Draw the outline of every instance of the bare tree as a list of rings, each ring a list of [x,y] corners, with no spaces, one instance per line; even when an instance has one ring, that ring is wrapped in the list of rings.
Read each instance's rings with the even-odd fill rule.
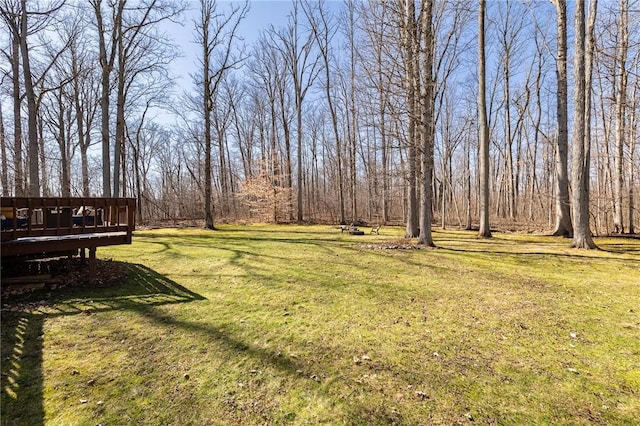
[[[20,31],[20,49],[22,60],[23,79],[25,88],[25,96],[27,100],[28,120],[28,147],[29,169],[29,196],[36,197],[40,195],[40,183],[38,155],[37,107],[36,106],[36,94],[34,88],[34,84],[30,61],[30,54],[27,40],[28,30],[28,13],[26,9],[26,0],[21,0]]]
[[[568,171],[568,103],[567,80],[567,19],[566,0],[552,0],[556,8],[557,16],[557,49],[556,64],[557,86],[557,131],[555,149],[556,147],[556,222],[553,235],[570,238],[573,233],[570,211]]]
[[[489,128],[487,120],[486,91],[485,32],[485,22],[486,0],[479,0],[478,27],[478,101],[479,127],[479,146],[480,152],[479,156],[480,194],[480,216],[479,237],[491,237],[489,221]]]
[[[434,168],[434,132],[435,128],[434,117],[434,94],[435,88],[434,65],[434,40],[433,15],[433,0],[427,0],[422,2],[420,14],[421,32],[423,38],[421,67],[422,77],[421,94],[420,92],[421,118],[420,126],[421,134],[421,164],[422,168],[421,181],[420,224],[420,233],[418,239],[418,244],[435,247],[431,232],[432,210],[432,184]]]
[[[121,32],[122,18],[126,0],[117,0],[117,4],[112,9],[111,29],[108,31],[108,23],[104,22],[102,4],[103,0],[88,0],[94,10],[99,41],[99,62],[101,69],[101,96],[100,100],[101,116],[102,173],[102,196],[107,197],[112,196],[111,179],[110,138],[109,114],[110,110],[111,72],[113,71],[117,52],[117,42],[118,36]]]
[[[284,69],[280,66],[281,60],[280,52],[270,43],[274,40],[273,27],[260,37],[253,51],[253,60],[249,62],[249,66],[256,90],[260,92],[267,104],[268,125],[266,127],[264,137],[268,138],[268,142],[263,150],[261,167],[266,170],[260,175],[269,177],[274,200],[280,201],[281,197],[275,194],[279,192],[290,193],[289,126],[289,121],[286,111],[280,111],[286,107],[284,96],[286,84],[286,74]],[[288,216],[291,207],[281,208],[280,202],[274,202],[269,205],[274,208],[271,212],[273,221],[278,222],[282,210],[286,210]],[[278,142],[279,127],[278,122],[280,116],[282,121],[280,127],[284,133],[284,139],[286,146],[286,153],[281,155]],[[281,162],[282,157],[286,158],[286,164],[282,167]]]
[[[89,65],[85,62],[78,64],[84,22],[81,15],[72,16],[66,13],[59,21],[61,25],[56,31],[61,43],[65,44],[66,49],[59,54],[59,50],[51,40],[46,46],[46,54],[54,65],[41,86],[39,103],[40,117],[57,143],[60,161],[57,169],[59,170],[60,192],[62,196],[71,196],[72,188],[72,160],[78,147],[83,151],[82,146],[85,142],[83,108],[91,109],[90,105],[85,105],[85,101],[77,91],[90,70],[80,68]],[[47,189],[46,174],[46,167],[42,169],[43,190]],[[86,156],[81,159],[86,167]],[[44,146],[44,140],[41,145],[42,150]],[[74,124],[78,131],[73,130]]]
[[[318,3],[318,8],[315,14],[305,2],[304,10],[311,27],[313,36],[323,62],[324,81],[323,85],[335,140],[337,156],[336,157],[338,177],[338,182],[339,218],[341,224],[346,224],[345,219],[344,182],[342,160],[342,145],[341,136],[338,125],[338,115],[332,92],[332,71],[331,63],[334,58],[332,54],[332,45],[331,41],[335,35],[337,27],[332,23],[332,18],[325,9],[322,3]]]
[[[292,1],[293,8],[289,23],[284,31],[276,33],[281,44],[279,48],[289,71],[293,84],[296,115],[296,142],[297,178],[297,197],[296,218],[299,224],[303,222],[303,179],[302,159],[303,155],[302,146],[302,131],[303,103],[309,89],[313,84],[319,73],[319,67],[320,55],[314,51],[314,35],[312,31],[300,40],[300,26],[297,1]]]
[[[394,78],[397,74],[402,62],[398,56],[400,50],[388,41],[394,36],[394,23],[391,19],[394,4],[386,2],[361,3],[360,19],[362,31],[366,34],[366,45],[372,46],[367,50],[358,48],[358,54],[362,58],[360,62],[367,75],[370,85],[375,88],[375,103],[370,104],[377,109],[371,111],[373,131],[378,136],[379,144],[376,148],[380,153],[380,169],[375,179],[382,188],[374,187],[374,191],[379,193],[382,223],[386,223],[389,219],[391,199],[390,194],[390,166],[392,158],[391,142],[393,138],[393,134],[390,116],[391,102],[393,95]]]
[[[175,55],[171,44],[164,35],[157,30],[158,24],[175,19],[184,10],[185,6],[177,0],[139,0],[137,4],[131,7],[125,5],[121,18],[121,22],[117,27],[115,42],[117,55],[116,84],[116,115],[114,149],[113,185],[112,190],[114,196],[118,196],[125,187],[121,183],[121,177],[124,182],[125,167],[125,135],[126,125],[125,110],[129,105],[132,89],[136,83],[146,76],[159,72],[163,74],[165,82],[169,80],[165,69]],[[156,83],[154,89],[167,91]],[[151,86],[149,80],[142,83]]]
[[[516,219],[517,183],[518,174],[515,169],[518,165],[518,161],[514,161],[514,143],[516,135],[516,130],[513,126],[512,113],[513,106],[512,91],[512,75],[519,52],[518,39],[524,28],[524,9],[513,10],[518,7],[515,2],[497,2],[500,18],[498,22],[499,41],[501,48],[501,63],[503,83],[503,95],[502,108],[504,112],[504,167],[503,177],[500,181],[501,185],[500,193],[504,194],[504,207],[503,212],[512,220]]]
[[[629,154],[628,163],[629,190],[628,195],[628,232],[633,235],[636,231],[634,220],[635,220],[635,193],[637,167],[635,154],[636,146],[639,142],[639,131],[640,129],[638,124],[640,120],[640,75],[635,75],[635,81],[630,98],[631,100],[629,106],[630,115],[628,125],[630,132],[630,136],[627,140],[629,146],[628,150]],[[636,69],[640,68],[640,49],[638,49],[632,63],[635,64]]]
[[[20,72],[20,3],[16,0],[3,0],[0,6],[0,13],[9,31],[11,42],[11,50],[10,54],[6,54],[7,60],[11,63],[12,86],[13,114],[13,134],[14,140],[13,149],[14,193],[17,197],[26,195],[26,188],[23,165],[22,128],[22,100]]]
[[[1,161],[2,171],[0,177],[0,183],[2,186],[2,196],[7,197],[10,193],[9,183],[8,168],[8,163],[6,146],[6,139],[4,123],[4,119],[2,111],[2,104],[0,101],[0,145]]]
[[[626,67],[628,46],[628,11],[629,7],[628,0],[619,0],[619,8],[617,44],[614,67],[615,83],[614,91],[615,99],[615,136],[614,159],[614,173],[613,177],[614,191],[614,222],[614,233],[624,233],[623,212],[623,198],[624,176],[623,172],[624,168],[624,152],[626,127],[625,123],[626,115],[626,100],[628,71]]]
[[[28,144],[29,196],[40,196],[40,173],[38,111],[38,95],[36,91],[36,86],[41,84],[43,77],[56,60],[58,55],[54,55],[51,63],[46,66],[39,77],[32,72],[31,55],[28,38],[46,28],[52,21],[56,14],[65,5],[65,0],[36,5],[33,9],[28,10],[26,0],[13,1],[5,0],[0,6],[0,13],[7,24],[11,29],[13,47],[12,58],[13,62],[12,66],[14,82],[14,122],[17,126],[15,150],[21,150],[21,126],[18,122],[20,118],[20,96],[18,73],[19,67],[18,62],[21,57],[24,94],[27,102]],[[16,194],[22,186],[20,175],[21,164],[16,164]],[[18,154],[16,162],[21,159]],[[15,48],[19,48],[19,53]]]
[[[415,9],[415,4],[413,0],[404,0],[401,22],[402,28],[402,48],[404,60],[404,83],[406,96],[407,126],[408,167],[407,174],[407,218],[405,234],[405,238],[411,238],[418,237],[419,233],[418,197],[417,178],[419,173],[417,160],[418,98],[419,84],[418,53],[419,49],[418,28]]]
[[[149,218],[151,209],[154,203],[152,199],[152,194],[154,189],[151,184],[151,172],[152,164],[157,163],[161,154],[161,150],[167,146],[168,132],[158,124],[151,121],[150,112],[154,103],[154,99],[147,99],[146,103],[142,112],[133,122],[133,126],[127,126],[126,133],[127,141],[131,151],[131,164],[133,176],[134,188],[133,192],[137,199],[136,207],[139,218],[143,221]]]
[[[205,229],[215,229],[213,221],[212,196],[212,173],[211,169],[212,155],[212,113],[216,107],[215,99],[224,76],[230,70],[237,66],[244,59],[234,54],[233,45],[237,38],[239,23],[245,18],[248,11],[248,2],[241,6],[232,6],[227,15],[218,11],[216,0],[200,0],[200,18],[195,24],[196,41],[202,49],[202,74],[196,78],[196,83],[202,91],[202,112],[204,116],[204,193]]]
[[[52,90],[48,91],[49,96],[44,97],[42,101],[43,108],[38,108],[41,112],[39,118],[47,127],[57,143],[60,157],[59,165],[60,195],[67,197],[71,196],[71,160],[72,156],[71,129],[70,129],[72,121],[71,116],[72,110],[71,105],[72,103],[66,87],[69,82],[63,77],[58,74],[51,76],[56,79],[60,78],[65,82]],[[47,192],[46,172],[43,170],[43,190]],[[44,149],[42,145],[40,149]]]
[[[434,92],[435,102],[434,118],[436,129],[434,136],[434,144],[437,155],[440,159],[441,174],[434,176],[434,202],[440,204],[442,228],[446,226],[449,207],[458,210],[457,200],[454,194],[454,186],[453,161],[456,148],[461,143],[463,134],[467,130],[465,125],[459,125],[461,109],[458,104],[462,91],[457,83],[460,69],[463,62],[459,58],[469,54],[473,45],[467,29],[472,17],[472,11],[467,2],[459,0],[448,2],[435,2],[433,15],[435,44],[434,53],[434,76],[436,83]]]
[[[70,31],[69,44],[70,62],[72,103],[74,107],[77,138],[77,145],[80,151],[82,196],[86,197],[90,196],[89,163],[88,152],[92,142],[92,129],[99,106],[99,89],[100,81],[96,66],[98,59],[95,53],[88,45],[88,41],[82,38],[80,34],[82,30],[80,21],[74,21]]]
[[[589,9],[589,20],[588,29],[585,29],[585,0],[577,0],[575,14],[574,103],[573,142],[572,174],[573,182],[573,208],[574,224],[573,247],[577,248],[592,249],[596,248],[590,231],[589,198],[590,144],[590,98],[589,94],[591,90],[591,53],[589,53],[593,48],[593,31],[597,6],[597,0],[593,0]]]
[[[349,0],[346,5],[346,11],[342,18],[344,31],[347,40],[347,44],[349,51],[349,74],[348,91],[345,89],[345,108],[346,114],[347,132],[349,143],[349,154],[351,197],[351,211],[352,223],[356,222],[358,218],[357,188],[356,155],[356,148],[358,136],[358,120],[356,110],[356,83],[355,85],[356,63],[355,20],[356,20],[355,7],[353,0]]]

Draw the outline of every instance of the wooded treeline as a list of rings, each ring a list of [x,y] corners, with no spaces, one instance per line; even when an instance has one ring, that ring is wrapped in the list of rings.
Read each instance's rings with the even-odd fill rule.
[[[137,196],[140,220],[204,219],[208,228],[221,221],[405,223],[408,235],[428,244],[427,223],[471,229],[481,225],[481,152],[487,156],[487,210],[490,223],[515,229],[536,229],[571,236],[577,188],[587,195],[587,218],[594,233],[633,233],[640,225],[637,196],[640,191],[640,0],[575,2],[538,2],[449,0],[348,2],[293,1],[287,26],[267,26],[250,46],[241,39],[251,4],[201,0],[191,5],[175,0],[50,0],[46,1],[0,0],[0,62],[1,184],[3,196]],[[198,59],[188,88],[177,87],[169,67],[180,52],[168,30],[170,22],[183,22],[182,30],[191,33]],[[582,111],[584,138],[576,146],[576,112]],[[578,14],[584,12],[586,32],[577,31]],[[587,101],[578,107],[575,95],[583,89]],[[583,70],[575,58],[586,58]],[[486,153],[480,148],[486,137]]]

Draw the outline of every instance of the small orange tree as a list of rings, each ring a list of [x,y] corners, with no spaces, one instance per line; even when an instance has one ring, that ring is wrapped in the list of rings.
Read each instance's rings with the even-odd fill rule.
[[[272,177],[267,174],[266,170],[262,170],[259,175],[247,178],[244,182],[239,195],[242,201],[248,208],[250,218],[258,220],[267,223],[277,223],[287,221],[291,216],[291,205],[289,201],[291,194],[291,189],[277,185]]]

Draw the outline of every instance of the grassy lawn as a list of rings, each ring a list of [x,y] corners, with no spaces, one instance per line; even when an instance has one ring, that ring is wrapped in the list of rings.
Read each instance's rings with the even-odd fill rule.
[[[497,234],[490,240],[478,240],[472,232],[435,230],[436,249],[403,249],[400,228],[382,228],[381,235],[349,236],[327,226],[254,226],[221,226],[221,230],[167,229],[136,232],[133,245],[98,249],[98,257],[127,263],[130,278],[116,287],[66,289],[49,296],[51,304],[33,304],[2,312],[2,424],[37,425],[182,425],[343,424],[347,425],[428,424],[639,424],[640,414],[640,239],[596,238],[603,251],[579,251],[568,248],[569,240],[533,235]],[[36,302],[48,296],[36,293]]]

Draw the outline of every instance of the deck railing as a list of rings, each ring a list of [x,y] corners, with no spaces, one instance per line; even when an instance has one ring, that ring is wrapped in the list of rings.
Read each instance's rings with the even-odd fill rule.
[[[135,211],[136,199],[130,198],[50,197],[2,197],[1,202],[2,225],[0,234],[3,242],[26,237],[56,236],[118,232],[125,232],[130,236],[135,227]]]
[[[55,255],[80,253],[81,257],[85,259],[85,249],[89,251],[89,278],[93,281],[96,277],[96,247],[123,244],[131,244],[135,223],[136,200],[132,198],[95,198],[47,197],[43,198],[25,197],[2,197],[1,202],[1,255],[3,260],[19,258],[23,256],[50,257]]]

